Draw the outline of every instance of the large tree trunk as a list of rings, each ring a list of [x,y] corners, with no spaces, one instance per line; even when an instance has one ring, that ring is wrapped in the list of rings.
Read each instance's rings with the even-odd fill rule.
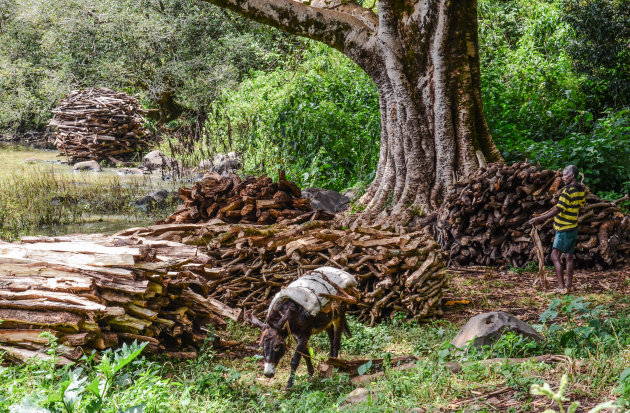
[[[363,68],[376,84],[379,90],[382,127],[380,157],[375,179],[361,200],[370,215],[394,216],[415,206],[427,212],[438,208],[449,186],[460,177],[475,171],[483,162],[500,161],[501,157],[490,135],[482,107],[477,32],[477,0],[378,0],[378,14],[355,3],[314,0],[306,4],[291,0],[207,0],[217,5],[229,8],[245,16],[280,28],[289,32],[319,40],[341,51]]]
[[[501,157],[490,135],[482,108],[478,50],[476,0],[451,2],[407,2],[406,7],[398,8],[386,2],[380,4],[378,37],[380,41],[374,57],[364,69],[371,75],[379,89],[382,125],[380,158],[376,176],[362,200],[370,210],[380,211],[385,206],[393,205],[393,215],[411,205],[421,206],[426,212],[438,208],[448,187],[460,177],[475,171],[485,161],[500,161]]]

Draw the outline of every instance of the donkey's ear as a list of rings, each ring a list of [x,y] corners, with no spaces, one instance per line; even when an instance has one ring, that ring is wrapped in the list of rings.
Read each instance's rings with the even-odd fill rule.
[[[263,329],[265,328],[265,324],[255,316],[254,315],[250,313],[246,313],[244,319],[248,322],[254,326],[262,330]]]

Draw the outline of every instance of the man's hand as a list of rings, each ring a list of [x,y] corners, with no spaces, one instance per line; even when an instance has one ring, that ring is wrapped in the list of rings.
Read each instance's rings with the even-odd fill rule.
[[[533,225],[534,225],[542,220],[542,216],[538,216],[533,218],[528,221],[528,224]]]

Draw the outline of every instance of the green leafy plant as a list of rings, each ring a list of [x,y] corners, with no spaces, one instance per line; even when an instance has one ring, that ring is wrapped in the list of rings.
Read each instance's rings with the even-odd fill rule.
[[[551,400],[557,402],[560,413],[575,413],[580,405],[578,401],[572,402],[566,410],[564,408],[563,403],[571,401],[564,395],[567,393],[569,379],[567,374],[564,374],[561,379],[559,387],[557,391],[553,391],[548,383],[544,383],[543,385],[533,384],[531,387],[531,394],[549,397]],[[598,405],[592,409],[589,410],[588,413],[596,413],[605,410],[613,410],[619,408],[612,400]],[[555,410],[547,409],[542,413],[558,413]]]

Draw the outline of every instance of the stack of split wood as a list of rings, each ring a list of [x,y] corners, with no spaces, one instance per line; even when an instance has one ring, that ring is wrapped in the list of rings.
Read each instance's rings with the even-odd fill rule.
[[[435,237],[449,255],[451,262],[460,265],[509,265],[519,267],[535,260],[536,252],[531,226],[526,223],[531,218],[546,212],[555,205],[563,184],[560,171],[544,170],[528,163],[516,163],[510,166],[495,164],[482,168],[474,175],[457,183],[438,213]],[[586,206],[580,211],[578,240],[576,255],[579,267],[600,268],[630,261],[630,217],[624,216],[614,202],[607,202],[588,192]],[[539,231],[542,244],[550,253],[554,232],[551,219]]]
[[[73,236],[54,238],[28,238],[19,243],[0,243],[0,320],[0,351],[7,353],[3,357],[20,361],[33,357],[46,358],[45,351],[50,338],[41,334],[46,330],[58,339],[61,363],[79,358],[86,350],[107,348],[135,340],[148,342],[147,350],[155,352],[159,350],[172,351],[174,356],[187,356],[186,349],[192,350],[206,338],[205,328],[209,323],[218,327],[224,326],[226,317],[236,320],[242,317],[240,310],[229,308],[216,300],[208,297],[208,273],[213,274],[213,267],[206,265],[210,258],[197,253],[197,248],[167,241],[152,241],[126,237],[108,237],[102,236]]]
[[[325,265],[337,267],[349,272],[357,278],[360,297],[356,306],[351,306],[350,311],[358,314],[359,320],[374,323],[399,311],[410,317],[419,319],[441,314],[441,300],[446,281],[444,274],[444,257],[437,243],[423,232],[401,234],[360,227],[352,230],[336,227],[329,221],[312,221],[293,227],[276,226],[271,228],[249,225],[227,226],[218,220],[205,224],[167,225],[130,229],[118,235],[132,235],[162,240],[171,240],[206,246],[204,253],[212,257],[216,269],[208,285],[210,295],[230,307],[235,307],[264,317],[269,304],[275,293],[305,272]]]
[[[184,202],[175,213],[166,219],[163,223],[187,223],[206,222],[214,217],[230,223],[255,223],[268,225],[278,222],[289,224],[301,223],[310,220],[332,219],[334,216],[324,211],[313,211],[310,204],[310,200],[301,197],[301,190],[293,182],[281,179],[277,182],[272,182],[271,178],[264,176],[257,178],[249,177],[242,181],[237,175],[232,174],[228,177],[223,177],[215,172],[205,176],[191,188],[180,188],[179,195]]]
[[[82,161],[93,160],[100,162],[104,160],[110,163],[117,164],[148,147],[147,137],[148,132],[144,125],[143,112],[138,101],[125,93],[103,88],[93,88],[79,91],[74,91],[60,103],[58,107],[52,111],[54,115],[49,124],[54,130],[55,144],[62,155],[66,156],[71,164]]]

